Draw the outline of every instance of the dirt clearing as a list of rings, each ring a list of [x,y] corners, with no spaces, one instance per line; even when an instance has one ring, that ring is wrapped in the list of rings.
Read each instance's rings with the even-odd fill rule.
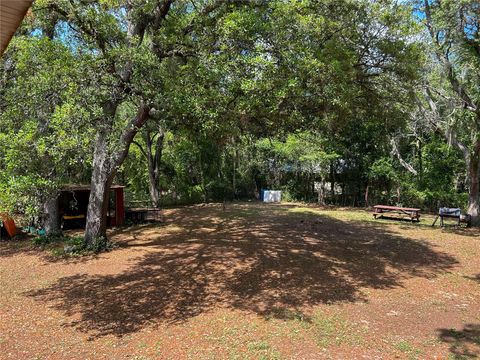
[[[165,223],[120,229],[111,232],[111,239],[119,245],[115,250],[96,256],[66,259],[50,256],[26,242],[0,242],[0,359],[296,359],[395,358],[416,359],[474,358],[480,356],[480,234],[477,229],[430,228],[431,218],[416,224],[386,220],[372,221],[370,213],[351,209],[328,210],[289,204],[269,205],[254,203],[228,204],[225,210],[218,204],[164,210]]]

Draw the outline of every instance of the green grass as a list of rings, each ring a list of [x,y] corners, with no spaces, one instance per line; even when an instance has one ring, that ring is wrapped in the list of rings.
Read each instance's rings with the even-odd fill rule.
[[[371,210],[359,209],[346,210],[344,209],[331,209],[333,210],[319,208],[303,207],[302,206],[286,209],[289,214],[295,214],[307,216],[322,216],[342,221],[349,221],[361,223],[373,223],[379,226],[386,226],[390,224],[394,224],[399,225],[401,230],[409,230],[413,228],[421,230],[426,230],[441,229],[438,226],[434,228],[431,227],[434,217],[427,215],[422,215],[420,221],[413,223],[409,221],[392,218],[377,219],[373,218]]]
[[[340,345],[345,344],[359,346],[365,341],[363,337],[365,330],[363,329],[359,330],[348,321],[338,314],[329,315],[317,310],[312,317],[311,324],[311,329],[315,335],[316,344],[322,347],[327,347],[333,345]]]
[[[407,354],[409,359],[417,359],[421,353],[421,351],[412,345],[412,344],[405,340],[402,340],[394,344],[394,347],[399,350],[406,354]]]
[[[247,344],[247,354],[251,357],[261,360],[272,360],[281,359],[280,353],[267,342],[264,340],[257,340],[259,341],[254,341]]]

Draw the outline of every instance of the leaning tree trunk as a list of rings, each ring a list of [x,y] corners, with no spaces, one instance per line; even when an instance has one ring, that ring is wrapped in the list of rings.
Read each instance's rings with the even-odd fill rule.
[[[43,221],[43,225],[45,232],[47,236],[57,235],[61,234],[60,223],[60,217],[58,203],[58,196],[51,196],[44,202],[43,207],[44,216]]]

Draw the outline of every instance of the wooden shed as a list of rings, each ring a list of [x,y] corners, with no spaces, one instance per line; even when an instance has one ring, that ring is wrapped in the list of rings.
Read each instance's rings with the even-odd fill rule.
[[[62,189],[58,200],[59,212],[64,228],[80,228],[85,226],[88,205],[90,193],[90,185],[68,185]],[[118,185],[113,185],[110,187],[109,206],[107,216],[107,226],[119,226],[124,225],[125,221],[124,186]]]

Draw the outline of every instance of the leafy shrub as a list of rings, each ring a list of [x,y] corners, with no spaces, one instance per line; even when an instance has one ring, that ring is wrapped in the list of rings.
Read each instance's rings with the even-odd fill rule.
[[[115,246],[103,237],[96,239],[86,247],[83,238],[84,237],[63,235],[59,234],[60,235],[54,235],[40,236],[33,239],[33,244],[42,248],[50,248],[55,256],[68,256],[85,255],[93,253],[98,253],[102,251],[111,250]]]
[[[36,246],[44,247],[48,245],[58,243],[65,242],[68,237],[64,236],[60,234],[53,235],[39,236],[33,239],[33,244]]]

